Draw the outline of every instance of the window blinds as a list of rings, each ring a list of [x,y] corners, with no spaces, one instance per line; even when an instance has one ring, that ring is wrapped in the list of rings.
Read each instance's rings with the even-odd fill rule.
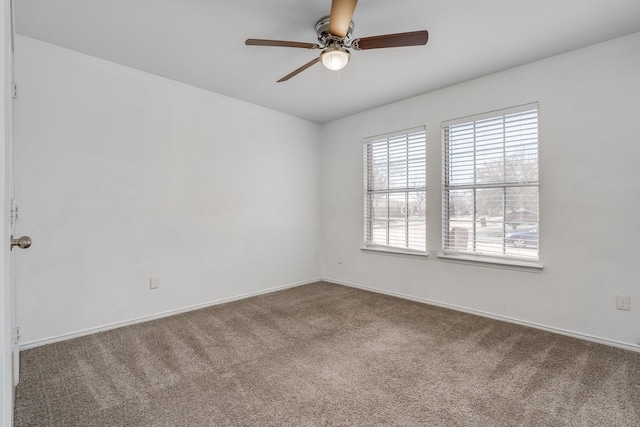
[[[363,145],[364,157],[365,211],[364,215],[365,229],[365,247],[386,247],[418,252],[426,252],[426,134],[424,126],[395,133],[378,136],[365,139]]]
[[[527,260],[538,260],[538,229],[539,219],[538,198],[538,104],[530,104],[505,110],[443,123],[444,145],[443,180],[444,184],[443,205],[443,245],[445,254],[458,253],[506,258],[519,258]]]

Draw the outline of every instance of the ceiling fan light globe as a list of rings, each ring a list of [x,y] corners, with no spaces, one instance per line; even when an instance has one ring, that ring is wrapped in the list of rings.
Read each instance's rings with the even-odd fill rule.
[[[321,55],[321,59],[324,66],[328,69],[333,71],[337,71],[342,69],[348,64],[350,57],[350,53],[347,49],[340,47],[331,47],[324,50]]]

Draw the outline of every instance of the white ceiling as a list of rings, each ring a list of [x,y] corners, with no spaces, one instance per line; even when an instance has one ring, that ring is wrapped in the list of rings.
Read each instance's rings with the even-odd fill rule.
[[[314,58],[319,51],[288,48],[244,46],[245,38],[262,38],[309,42],[316,42],[314,23],[330,11],[330,0],[14,0],[16,32],[37,39],[320,123],[522,64],[640,31],[640,0],[360,0],[354,16],[354,38],[426,29],[431,33],[427,46],[352,52],[351,63],[341,72],[330,72],[319,63],[285,83],[275,83],[278,79]]]

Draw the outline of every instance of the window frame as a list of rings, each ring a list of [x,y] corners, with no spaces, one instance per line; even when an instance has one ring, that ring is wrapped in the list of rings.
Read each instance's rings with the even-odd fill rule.
[[[416,127],[369,137],[362,139],[364,175],[363,173],[364,190],[363,204],[364,210],[363,245],[361,246],[362,250],[404,255],[424,257],[428,255],[427,248],[427,208],[426,204],[427,180],[427,158],[426,125]],[[393,141],[402,138],[406,139],[406,173],[400,174],[406,182],[406,186],[391,186],[388,181],[386,189],[374,188],[376,184],[372,183],[373,155],[371,151],[374,144],[386,143],[387,147],[386,162],[388,166],[391,162],[389,148]],[[391,194],[404,194],[405,203],[403,220],[405,221],[405,229],[404,236],[405,242],[404,246],[395,245],[390,242],[390,224],[391,220],[389,200]],[[377,217],[371,214],[372,208],[371,200],[374,195],[387,194],[387,214],[385,218]],[[422,201],[418,201],[418,210],[420,210],[420,205],[424,204],[424,215],[419,219],[410,220],[408,205],[410,197],[415,193],[423,193]],[[410,222],[421,222],[425,233],[418,235],[417,239],[422,239],[425,248],[420,249],[412,248],[410,242]],[[385,244],[375,241],[373,237],[373,221],[386,222],[386,235]],[[419,175],[423,185],[410,185],[409,181],[415,172],[414,166],[419,163],[418,169],[422,169],[425,173]],[[412,158],[411,153],[422,153]],[[387,179],[390,180],[391,173],[388,171]]]
[[[508,199],[507,192],[509,188],[536,187],[537,221],[537,229],[540,230],[540,175],[539,170],[540,158],[539,154],[540,116],[539,102],[536,102],[441,122],[442,152],[442,216],[441,220],[442,250],[438,257],[443,259],[488,266],[494,266],[527,270],[541,270],[543,266],[540,262],[540,235],[538,231],[538,246],[535,257],[511,255],[507,254],[507,214],[506,204]],[[448,132],[454,127],[464,125],[474,125],[474,130],[472,147],[475,159],[478,144],[478,140],[475,133],[475,126],[477,122],[505,119],[509,116],[524,114],[534,110],[536,114],[535,141],[536,180],[510,181],[504,176],[502,182],[496,181],[489,183],[478,183],[474,172],[473,183],[452,185],[448,182],[451,175],[450,156],[451,146],[448,137]],[[451,237],[455,238],[455,234],[451,230],[451,220],[449,195],[451,191],[469,190],[473,191],[474,210],[471,220],[475,231],[478,218],[478,212],[476,206],[478,200],[477,193],[478,189],[503,189],[502,203],[504,204],[502,254],[497,254],[491,251],[477,251],[478,236],[474,231],[471,237],[474,246],[472,250],[451,247]],[[506,165],[508,155],[504,154],[496,159],[500,159]],[[503,129],[501,134],[503,145],[506,144],[506,133]],[[458,160],[458,164],[453,167],[460,168],[463,160]]]

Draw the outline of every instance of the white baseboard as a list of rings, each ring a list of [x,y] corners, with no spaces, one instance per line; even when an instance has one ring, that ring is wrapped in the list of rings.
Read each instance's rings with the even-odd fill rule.
[[[572,331],[517,319],[505,316],[468,308],[451,304],[444,303],[428,299],[390,291],[383,290],[340,280],[328,278],[324,277],[323,281],[336,284],[400,298],[459,311],[480,316],[533,328],[596,343],[615,347],[640,353],[640,345],[632,344]]]
[[[280,286],[240,295],[221,299],[176,309],[170,310],[155,314],[140,317],[120,322],[116,322],[101,326],[82,330],[57,336],[27,342],[18,344],[20,351],[62,341],[123,327],[146,322],[207,307],[217,305],[247,298],[305,285],[321,281],[321,278],[314,279]]]

